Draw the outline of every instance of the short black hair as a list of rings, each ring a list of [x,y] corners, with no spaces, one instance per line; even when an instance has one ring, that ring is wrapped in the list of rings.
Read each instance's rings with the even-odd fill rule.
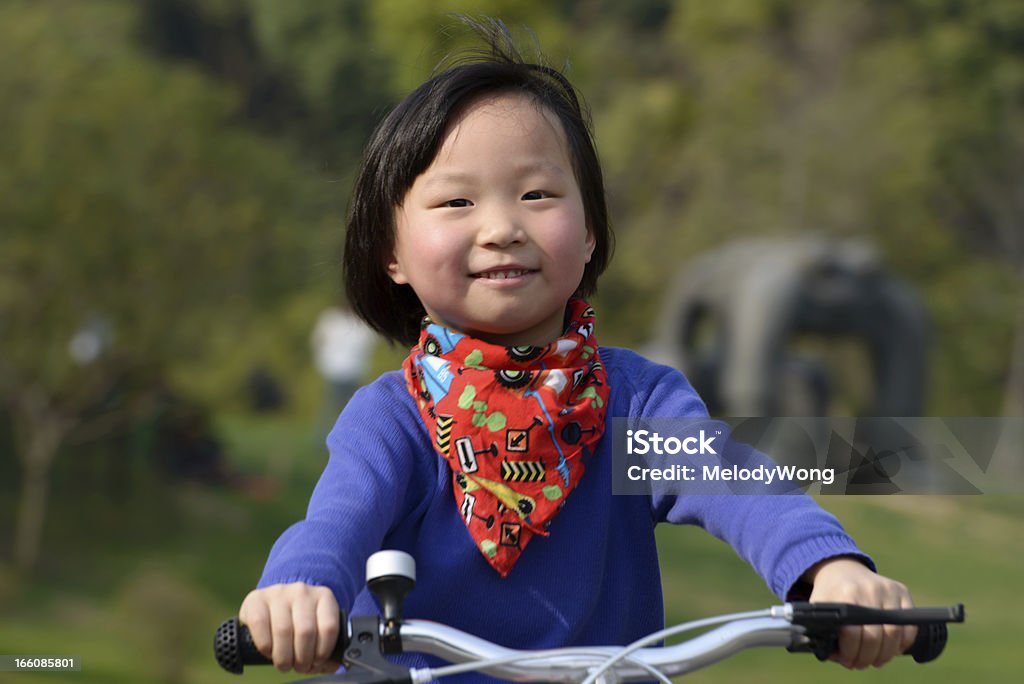
[[[478,21],[463,18],[485,42],[485,50],[459,55],[459,61],[435,74],[401,101],[376,128],[367,145],[349,206],[343,263],[346,294],[353,310],[370,326],[390,340],[409,346],[417,341],[425,310],[410,286],[393,283],[386,268],[393,257],[395,238],[395,212],[418,176],[432,164],[452,121],[481,97],[509,93],[526,95],[559,119],[568,144],[576,180],[580,188],[588,228],[596,244],[577,290],[577,296],[590,296],[596,291],[597,279],[607,266],[613,247],[601,169],[593,139],[589,113],[575,88],[559,70],[523,59],[505,25],[495,18]]]

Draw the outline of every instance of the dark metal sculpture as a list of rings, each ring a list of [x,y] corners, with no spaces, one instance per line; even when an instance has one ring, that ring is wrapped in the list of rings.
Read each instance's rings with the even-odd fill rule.
[[[785,240],[761,240],[733,243],[700,257],[684,267],[668,294],[660,328],[647,351],[650,356],[683,370],[707,402],[713,414],[737,416],[826,415],[834,390],[828,369],[819,361],[803,357],[788,345],[794,338],[806,334],[829,338],[854,338],[864,345],[872,363],[874,395],[864,415],[913,416],[922,412],[926,379],[927,323],[924,309],[909,288],[886,271],[874,249],[862,242],[803,237]]]

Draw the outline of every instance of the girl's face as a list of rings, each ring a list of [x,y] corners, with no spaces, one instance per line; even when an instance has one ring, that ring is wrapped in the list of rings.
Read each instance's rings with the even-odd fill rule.
[[[433,163],[414,182],[396,213],[395,249],[388,269],[393,282],[410,285],[431,318],[439,324],[500,345],[544,345],[561,336],[566,303],[578,287],[595,245],[587,225],[579,187],[576,181],[565,136],[558,119],[523,95],[500,95],[479,100],[454,120]]]

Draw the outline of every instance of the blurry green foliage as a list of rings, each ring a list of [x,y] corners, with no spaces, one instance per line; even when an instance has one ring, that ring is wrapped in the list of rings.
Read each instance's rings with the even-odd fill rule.
[[[269,0],[149,0],[141,3],[9,2],[2,8],[0,88],[5,95],[0,173],[0,326],[6,331],[0,349],[7,365],[57,388],[78,372],[65,354],[66,339],[92,314],[109,318],[118,345],[149,356],[209,400],[237,402],[244,373],[257,362],[301,384],[290,396],[309,397],[317,381],[309,370],[307,334],[314,314],[336,291],[341,220],[359,150],[375,122],[447,53],[474,42],[450,12],[501,16],[531,53],[535,37],[551,63],[565,66],[592,106],[619,246],[600,295],[608,343],[640,344],[648,337],[667,282],[694,254],[737,237],[812,231],[873,239],[893,266],[922,292],[937,331],[931,413],[993,413],[999,410],[1020,290],[1019,206],[1011,201],[1019,176],[1024,23],[1018,3],[1011,2],[672,2],[368,1],[282,3]]]
[[[177,372],[198,363],[209,367],[225,358],[254,360],[250,348],[270,346],[258,340],[272,325],[278,309],[306,291],[329,292],[337,281],[329,254],[338,240],[339,199],[326,179],[308,170],[286,142],[266,139],[238,125],[238,94],[186,65],[150,59],[131,39],[133,16],[123,3],[5,3],[0,42],[0,92],[4,92],[1,183],[3,233],[0,237],[0,354],[6,378],[58,393],[84,376],[66,352],[69,339],[91,316],[101,316],[111,326],[114,348]],[[208,354],[219,346],[226,355],[212,360]],[[242,336],[259,319],[263,330]]]

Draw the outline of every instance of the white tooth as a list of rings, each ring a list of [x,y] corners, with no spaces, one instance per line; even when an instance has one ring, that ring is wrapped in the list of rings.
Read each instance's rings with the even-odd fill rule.
[[[518,269],[520,270],[500,271],[489,272],[481,274],[481,277],[489,279],[506,279],[523,276],[529,271]]]

